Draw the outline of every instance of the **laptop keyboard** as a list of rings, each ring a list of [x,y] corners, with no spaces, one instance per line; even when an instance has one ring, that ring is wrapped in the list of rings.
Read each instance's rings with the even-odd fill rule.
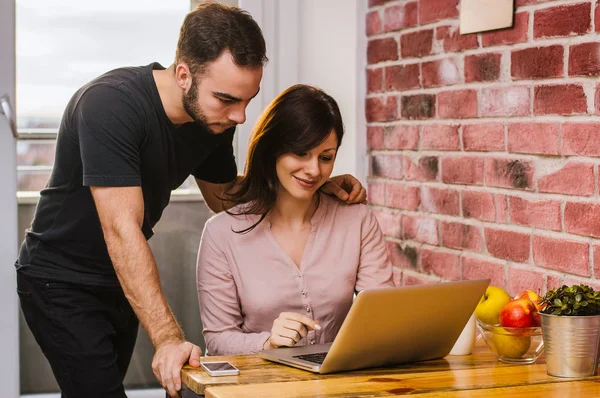
[[[322,352],[318,353],[306,354],[294,356],[294,358],[296,358],[310,362],[318,364],[322,364],[327,354],[327,352]]]

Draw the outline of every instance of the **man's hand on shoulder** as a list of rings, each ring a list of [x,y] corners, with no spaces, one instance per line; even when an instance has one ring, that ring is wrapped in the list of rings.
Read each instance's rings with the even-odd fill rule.
[[[340,175],[332,177],[322,186],[321,191],[326,194],[331,195],[348,204],[367,203],[367,194],[366,190],[358,180],[353,176],[349,174]]]
[[[193,367],[200,367],[200,359],[202,352],[200,348],[190,342],[181,340],[182,341],[170,341],[158,346],[153,358],[152,367],[154,374],[163,387],[171,397],[179,397],[178,393],[181,389],[181,369],[187,363]]]

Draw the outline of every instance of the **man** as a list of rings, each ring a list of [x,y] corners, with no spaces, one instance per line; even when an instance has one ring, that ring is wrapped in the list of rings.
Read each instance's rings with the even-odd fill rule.
[[[194,175],[207,204],[213,211],[222,211],[225,205],[219,198],[235,186],[237,179],[232,144],[234,126],[244,123],[246,106],[258,92],[265,62],[265,42],[259,27],[246,12],[216,3],[204,3],[187,15],[182,26],[174,65],[166,69],[156,63],[147,66],[117,69],[99,77],[80,89],[68,104],[58,134],[54,169],[47,186],[42,192],[31,229],[27,234],[16,263],[18,290],[25,319],[51,365],[64,397],[124,397],[123,381],[134,347],[139,321],[145,329],[155,349],[152,367],[158,380],[172,397],[181,388],[180,371],[184,363],[199,367],[201,349],[186,340],[162,292],[155,260],[147,243],[174,189],[190,175]],[[351,203],[363,201],[367,194],[352,176],[339,176],[324,189]],[[348,194],[342,188],[353,190]]]

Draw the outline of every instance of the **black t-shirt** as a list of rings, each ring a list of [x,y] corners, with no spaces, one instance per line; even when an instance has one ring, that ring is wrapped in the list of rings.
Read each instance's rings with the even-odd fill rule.
[[[57,139],[55,162],[48,184],[41,192],[31,229],[27,231],[16,265],[20,272],[39,277],[92,285],[117,285],[118,281],[107,250],[90,186],[142,186],[144,205],[143,233],[148,240],[169,201],[171,191],[183,183],[190,174],[201,180],[216,183],[226,183],[235,179],[237,170],[232,145],[234,128],[217,135],[193,122],[178,126],[173,125],[164,111],[152,73],[153,69],[164,69],[161,65],[154,63],[147,66],[123,68],[106,73],[83,87],[70,100],[62,119]]]

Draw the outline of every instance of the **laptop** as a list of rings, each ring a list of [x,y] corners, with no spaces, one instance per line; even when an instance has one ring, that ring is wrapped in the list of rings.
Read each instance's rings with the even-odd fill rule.
[[[332,343],[326,344],[279,348],[259,352],[260,358],[322,374],[421,361],[440,358],[448,355],[484,293],[490,279],[480,280],[465,281],[361,291],[357,296],[336,337]]]

